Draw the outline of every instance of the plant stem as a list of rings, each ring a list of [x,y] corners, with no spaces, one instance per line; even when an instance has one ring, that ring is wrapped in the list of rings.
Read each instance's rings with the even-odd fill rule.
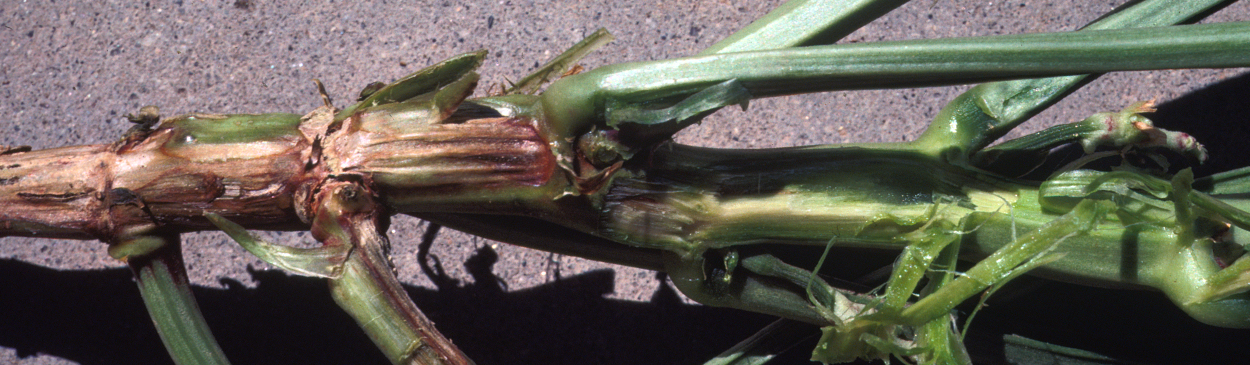
[[[179,240],[176,234],[140,237],[135,239],[159,240],[163,245],[156,251],[142,257],[131,257],[128,263],[134,273],[141,294],[148,311],[167,350],[178,365],[209,365],[229,363],[208,327],[191,290],[183,263]]]
[[[314,221],[313,233],[325,246],[352,245],[352,250],[342,268],[341,277],[328,279],[332,298],[357,322],[370,338],[394,364],[418,364],[427,365],[472,364],[471,360],[441,334],[416,306],[396,278],[386,251],[389,244],[381,229],[385,228],[383,208],[373,200],[369,191],[353,183],[331,180],[322,189],[319,199],[320,205]]]
[[[616,64],[558,80],[543,94],[543,101],[552,129],[564,136],[577,136],[603,120],[608,103],[669,104],[716,84],[737,79],[755,98],[825,91],[948,85],[1018,78],[1042,77],[1115,71],[1190,68],[1238,67],[1250,65],[1250,56],[1243,51],[1250,47],[1250,22],[1152,28],[1033,34],[927,40],[866,43],[712,55],[657,61]]]

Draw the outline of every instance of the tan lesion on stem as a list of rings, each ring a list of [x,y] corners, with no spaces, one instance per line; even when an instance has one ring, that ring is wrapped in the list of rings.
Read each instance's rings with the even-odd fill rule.
[[[227,217],[244,217],[251,225],[278,224],[292,221],[293,213],[291,196],[297,185],[308,178],[301,152],[309,147],[302,139],[288,138],[240,143],[170,147],[179,142],[170,140],[175,131],[167,129],[154,132],[152,137],[133,151],[126,151],[119,156],[126,169],[120,171],[115,185],[128,188],[142,196],[154,216],[166,223],[201,225],[205,223],[200,217],[206,211],[220,214]]]
[[[32,236],[66,238],[92,238],[108,227],[100,218],[105,208],[104,193],[109,188],[108,179],[102,176],[108,171],[113,154],[103,145],[77,146],[0,155],[0,236]]]
[[[151,130],[128,135],[123,143],[66,147],[46,150],[0,154],[0,236],[28,236],[112,240],[120,236],[158,227],[182,232],[213,227],[201,216],[205,211],[218,213],[249,227],[283,227],[301,224],[294,212],[292,197],[297,187],[317,178],[306,169],[305,161],[309,144],[301,138],[276,138],[271,134],[249,140],[245,138],[229,143],[191,143],[183,138],[189,116],[165,119]],[[230,117],[247,119],[247,115]]]
[[[370,176],[386,199],[401,206],[418,205],[431,209],[458,209],[478,206],[492,196],[516,196],[562,184],[553,178],[556,167],[555,158],[536,121],[527,118],[505,117],[476,118],[454,123],[441,123],[416,120],[398,130],[392,115],[375,116],[365,112],[350,117],[343,121],[342,129],[326,139],[324,161],[331,174],[360,174]]]

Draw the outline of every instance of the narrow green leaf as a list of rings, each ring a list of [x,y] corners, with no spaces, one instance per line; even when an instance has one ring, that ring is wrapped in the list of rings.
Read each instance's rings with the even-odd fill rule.
[[[609,99],[641,104],[686,97],[716,84],[737,79],[754,98],[823,91],[947,85],[1009,79],[1120,71],[1183,68],[1242,67],[1250,65],[1250,22],[1119,30],[1110,30],[852,44],[724,54],[658,61],[618,64],[562,79],[553,84],[542,97],[555,132],[574,136],[603,121],[605,101]]]
[[[457,80],[479,67],[487,54],[486,49],[459,55],[413,73],[372,92],[363,100],[336,113],[336,120],[345,118],[353,114],[360,109],[390,103],[402,101],[436,90]]]
[[[785,352],[800,342],[812,337],[817,334],[813,325],[783,318],[775,321],[753,335],[713,358],[702,365],[761,365],[766,364],[778,355]]]
[[[1039,341],[1016,335],[1004,335],[1003,340],[1005,347],[1004,352],[1007,359],[1019,363],[1055,363],[1079,365],[1110,364],[1118,364],[1123,363],[1112,358],[1093,352]]]
[[[667,139],[680,130],[699,121],[704,117],[717,110],[730,105],[739,105],[745,110],[751,97],[745,88],[734,79],[713,85],[686,98],[669,107],[655,109],[644,106],[609,99],[607,109],[607,126],[621,130],[623,140],[648,144]]]
[[[577,62],[590,53],[615,39],[606,29],[600,28],[541,67],[523,78],[511,87],[505,90],[503,94],[533,94],[544,84],[562,75],[573,67]]]
[[[1220,173],[1199,179],[1195,180],[1195,189],[1201,190],[1212,195],[1245,195],[1250,194],[1250,166]]]
[[[975,153],[1007,133],[1021,123],[1057,102],[1086,83],[1100,76],[1100,72],[1089,74],[1036,79],[1005,81],[980,85],[964,93],[947,105],[920,139],[921,143],[937,145],[950,145],[954,143],[967,154]],[[1236,0],[1198,0],[1194,1],[1146,0],[1106,16],[1084,27],[1082,31],[1156,27],[1196,22],[1211,10],[1228,4]],[[955,113],[961,109],[969,109],[975,107],[977,112]],[[1154,57],[1148,54],[1141,54],[1136,57]],[[1161,38],[1172,37],[1167,34],[1159,34]]]
[[[241,226],[214,213],[206,213],[205,217],[212,223],[228,235],[248,251],[263,261],[277,267],[302,276],[330,278],[337,278],[342,275],[343,265],[352,249],[349,245],[328,245],[315,248],[298,248],[279,245],[267,242],[248,232]]]
[[[456,81],[434,93],[433,102],[440,114],[444,119],[451,115],[464,100],[473,93],[475,87],[480,77],[476,72],[469,72]]]
[[[705,55],[831,44],[901,5],[905,4],[909,0],[790,0],[738,31],[704,50],[698,55]]]

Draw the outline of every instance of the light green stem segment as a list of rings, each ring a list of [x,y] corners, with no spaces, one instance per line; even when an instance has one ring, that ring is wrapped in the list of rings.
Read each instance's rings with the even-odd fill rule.
[[[945,316],[929,322],[919,328],[916,338],[916,346],[928,350],[918,357],[918,362],[924,364],[972,364],[963,341],[963,335],[957,332],[954,323],[954,316]],[[926,272],[929,282],[921,292],[922,296],[938,291],[956,278],[954,271],[960,249],[960,245],[947,245],[932,263],[934,271]]]
[[[396,277],[386,252],[389,245],[385,236],[379,231],[378,206],[372,199],[372,193],[351,183],[332,182],[323,186],[322,204],[313,223],[313,234],[327,246],[340,245],[354,246],[341,268],[341,276],[329,279],[330,294],[336,303],[355,320],[380,350],[395,364],[450,365],[473,364],[462,352],[441,335],[415,305]]]
[[[377,205],[371,199],[371,194],[350,183],[333,182],[323,187],[324,196],[313,224],[313,234],[324,244],[319,248],[301,249],[267,243],[248,232],[241,226],[215,214],[206,213],[205,217],[236,240],[239,244],[266,262],[297,274],[328,279],[332,297],[339,306],[351,316],[392,363],[432,365],[471,364],[470,360],[438,332],[412,301],[397,279],[386,253],[389,243],[378,230]]]
[[[948,284],[901,312],[901,322],[911,325],[920,325],[945,315],[959,303],[992,285],[997,285],[1012,275],[1017,267],[1048,252],[1068,238],[1082,234],[1094,228],[1103,216],[1114,207],[1111,203],[1085,199],[1070,212],[1054,220],[1035,232],[1025,236],[1003,247]]]
[[[941,227],[937,229],[923,228],[907,235],[914,243],[908,245],[900,256],[896,264],[881,304],[882,310],[901,310],[911,298],[919,282],[923,278],[938,254],[960,238],[958,234],[953,233],[953,227]],[[943,223],[938,220],[930,223]]]
[[[148,241],[153,244],[160,244],[160,248],[148,255],[129,258],[129,263],[137,281],[140,293],[159,334],[175,363],[182,365],[202,365],[229,364],[202,316],[190,287],[182,259],[179,240],[175,233],[161,236],[144,236],[133,238],[127,241]]]
[[[575,136],[601,122],[606,113],[605,106],[623,103],[663,106],[717,84],[736,79],[754,98],[823,91],[945,85],[1031,77],[1041,77],[1126,70],[1144,70],[1170,68],[1231,67],[1248,65],[1250,58],[1242,51],[1250,46],[1250,22],[1156,28],[1000,36],[804,47],[778,50],[733,53],[648,62],[617,64],[558,80],[543,94],[543,105],[553,129],[558,135]]]
[[[358,322],[371,339],[394,364],[445,364],[444,360],[423,340],[427,335],[421,332],[414,322],[419,320],[429,322],[423,318],[413,318],[412,313],[419,313],[400,284],[396,281],[379,249],[366,247],[355,251],[344,264],[342,276],[338,279],[330,280],[330,288],[334,301]]]

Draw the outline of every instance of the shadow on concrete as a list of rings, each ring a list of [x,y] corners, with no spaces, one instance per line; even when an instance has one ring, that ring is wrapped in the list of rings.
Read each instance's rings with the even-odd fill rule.
[[[746,312],[682,304],[672,289],[660,289],[650,303],[604,299],[613,288],[613,272],[597,270],[526,290],[503,292],[498,285],[471,285],[441,292],[417,287],[407,287],[414,300],[449,338],[481,364],[699,364],[772,321],[770,317]],[[1133,363],[1167,364],[1232,363],[1250,356],[1250,348],[1237,345],[1250,342],[1250,331],[1216,328],[1195,322],[1157,293],[1106,290],[1025,278],[1016,288],[1029,287],[1015,296],[1009,286],[975,318],[967,343],[978,364],[1006,364],[1001,335],[1013,334],[1097,352]],[[126,270],[57,271],[13,260],[0,260],[0,346],[16,348],[20,357],[41,352],[85,364],[170,364]],[[229,289],[194,288],[204,313],[227,354],[235,364],[383,364],[387,362],[347,316],[335,306],[321,280],[287,276],[277,271],[253,272],[259,286],[249,289],[228,281]],[[811,345],[803,343],[790,352],[781,364],[803,364]]]
[[[660,290],[649,304],[603,298],[613,290],[614,274],[610,271],[594,271],[525,290],[505,292],[493,281],[479,280],[472,285],[438,291],[417,287],[406,288],[419,307],[438,325],[439,329],[480,364],[700,364],[772,321],[770,317],[746,312],[683,304],[672,289]],[[19,357],[43,353],[86,364],[156,364],[171,363],[148,317],[127,269],[92,271],[58,271],[12,260],[0,261],[0,346],[17,349]],[[354,323],[333,303],[322,280],[288,276],[278,271],[251,272],[259,285],[252,289],[227,281],[227,289],[194,287],[198,301],[223,349],[235,364],[381,364],[388,363]]]

